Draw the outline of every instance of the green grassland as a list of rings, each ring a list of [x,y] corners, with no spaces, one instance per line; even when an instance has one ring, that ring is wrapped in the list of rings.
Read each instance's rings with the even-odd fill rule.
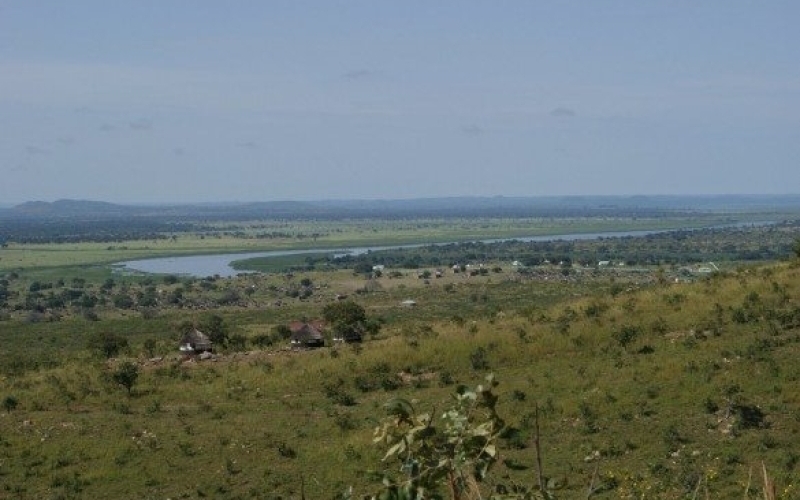
[[[157,239],[108,242],[28,244],[9,243],[0,250],[0,271],[36,269],[70,266],[89,266],[150,257],[295,249],[356,247],[463,241],[482,239],[636,230],[651,230],[705,227],[749,220],[781,220],[776,214],[701,214],[695,215],[678,215],[674,217],[615,217],[507,218],[381,220],[297,221],[287,222],[267,221],[208,224],[205,231],[168,233]]]
[[[501,442],[501,462],[492,474],[496,481],[535,484],[532,438],[534,408],[539,406],[544,473],[563,485],[558,498],[582,497],[595,472],[596,498],[692,498],[697,490],[713,498],[742,498],[750,471],[764,463],[779,486],[780,498],[795,498],[799,469],[800,398],[795,390],[800,371],[796,363],[800,334],[800,269],[795,263],[733,269],[691,283],[625,282],[621,276],[601,276],[582,281],[517,279],[507,271],[474,277],[449,275],[426,284],[413,273],[379,279],[380,288],[357,294],[367,280],[344,270],[308,275],[321,289],[307,300],[266,307],[219,306],[209,310],[172,310],[147,318],[135,310],[104,314],[99,322],[71,316],[52,323],[32,323],[15,319],[0,322],[0,340],[6,352],[38,361],[11,371],[6,357],[0,385],[0,496],[15,498],[295,498],[332,498],[352,485],[357,493],[375,492],[384,451],[372,443],[372,429],[384,418],[383,402],[398,395],[413,400],[420,411],[443,409],[458,384],[477,385],[489,371],[499,379],[500,410],[510,428]],[[362,344],[302,352],[285,351],[285,343],[257,349],[251,342],[243,351],[228,349],[216,361],[184,362],[176,355],[176,324],[219,313],[232,332],[250,339],[292,319],[317,317],[334,294],[349,293],[385,326]],[[103,330],[124,335],[130,344],[117,360],[106,360],[87,348],[90,337]],[[125,358],[139,363],[140,376],[130,396],[111,376]],[[257,286],[260,293],[288,278],[278,275],[227,280],[225,286]],[[147,351],[146,340],[154,339],[157,361]],[[399,305],[407,297],[418,301],[415,309]]]
[[[731,220],[716,219],[656,220],[629,219],[349,221],[333,223],[237,223],[208,233],[112,244],[8,245],[0,253],[0,498],[336,498],[352,485],[355,497],[378,491],[382,472],[396,472],[396,465],[381,460],[386,450],[373,443],[373,429],[385,419],[384,402],[397,396],[411,400],[419,411],[442,413],[458,387],[479,385],[490,372],[498,379],[499,411],[508,424],[500,443],[500,460],[482,490],[486,496],[496,483],[536,485],[534,438],[538,408],[544,474],[557,484],[556,498],[586,498],[587,485],[594,484],[592,498],[763,498],[758,481],[747,479],[765,466],[778,487],[776,498],[796,498],[800,459],[800,396],[795,389],[800,378],[800,265],[796,259],[747,265],[719,260],[719,273],[693,274],[687,265],[615,266],[543,264],[516,270],[502,252],[467,248],[484,267],[432,275],[433,267],[387,267],[380,276],[329,263],[317,255],[289,256],[262,262],[264,272],[232,278],[116,275],[105,263],[146,256],[290,248],[327,248],[529,235],[712,225]],[[344,297],[361,305],[380,329],[360,343],[293,352],[275,328],[297,320],[321,318],[324,307]],[[734,256],[738,237],[744,250],[797,240],[796,224],[761,230],[658,239],[664,250],[687,254],[702,246],[702,259],[722,249]],[[213,360],[184,359],[176,349],[185,324],[206,325],[214,318],[222,321],[230,339]],[[657,240],[634,239],[599,242],[612,252],[640,251]],[[98,351],[96,340],[104,335],[125,341],[111,360]],[[127,361],[135,363],[139,377],[128,392],[116,376]],[[593,246],[553,247],[554,251],[594,253]]]

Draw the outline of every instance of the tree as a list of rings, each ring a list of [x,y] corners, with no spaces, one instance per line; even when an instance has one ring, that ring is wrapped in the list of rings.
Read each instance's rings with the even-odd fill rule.
[[[326,322],[332,325],[342,324],[345,325],[352,325],[362,323],[366,320],[366,313],[364,308],[352,301],[344,301],[342,302],[336,302],[327,304],[323,309],[323,316]]]
[[[113,357],[119,354],[120,351],[128,346],[127,338],[119,334],[108,332],[99,332],[90,338],[89,344],[91,348],[98,351],[107,358]]]
[[[284,324],[275,325],[272,329],[272,337],[275,342],[279,342],[284,340],[288,340],[291,336],[292,333],[290,327]]]
[[[195,326],[194,322],[190,320],[183,320],[176,325],[176,329],[180,337],[194,330]]]
[[[363,274],[367,275],[371,274],[373,270],[373,266],[371,262],[367,261],[362,261],[357,263],[354,267],[354,274]]]
[[[203,321],[200,328],[209,338],[214,344],[223,346],[227,345],[229,338],[229,333],[228,328],[221,316],[213,314]]]
[[[138,379],[139,374],[138,365],[135,363],[130,361],[122,362],[112,375],[114,382],[126,388],[129,395],[131,395],[133,387]]]
[[[323,310],[323,316],[325,320],[331,327],[335,339],[340,339],[346,342],[361,342],[367,320],[364,308],[352,301],[346,301],[327,304]]]
[[[130,296],[125,293],[120,293],[115,295],[112,300],[115,307],[122,309],[131,309],[134,305],[134,301]]]

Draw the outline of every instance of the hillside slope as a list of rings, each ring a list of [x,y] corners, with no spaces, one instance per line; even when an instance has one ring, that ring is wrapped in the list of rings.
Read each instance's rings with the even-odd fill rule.
[[[712,276],[694,284],[663,284],[613,294],[605,289],[548,307],[536,305],[537,284],[516,285],[524,306],[497,307],[492,315],[473,322],[454,317],[428,322],[410,320],[388,325],[379,337],[360,346],[304,352],[263,351],[225,355],[216,362],[141,361],[140,375],[130,396],[112,378],[120,362],[99,361],[87,354],[56,367],[0,379],[4,410],[0,416],[0,496],[20,498],[279,498],[331,498],[352,484],[358,492],[375,492],[380,482],[368,471],[381,469],[384,450],[372,444],[372,430],[383,417],[382,403],[397,395],[413,400],[420,411],[442,411],[458,384],[475,385],[490,371],[499,379],[500,410],[509,427],[501,444],[502,463],[492,472],[497,481],[535,484],[533,438],[536,405],[539,409],[544,473],[562,483],[561,498],[581,496],[596,473],[594,498],[691,498],[695,491],[709,491],[709,498],[742,498],[750,470],[765,464],[785,498],[793,498],[798,478],[800,418],[800,395],[796,390],[800,372],[800,268],[795,264],[777,264]],[[482,288],[487,301],[506,284],[497,284]]]

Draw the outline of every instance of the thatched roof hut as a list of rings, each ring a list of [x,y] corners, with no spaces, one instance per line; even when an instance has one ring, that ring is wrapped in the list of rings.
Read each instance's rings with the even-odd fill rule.
[[[199,353],[212,351],[212,346],[213,344],[209,337],[197,329],[194,329],[186,333],[181,340],[180,345],[180,351],[187,353]]]
[[[320,329],[309,323],[303,323],[297,326],[292,325],[291,329],[292,331],[290,339],[292,347],[299,348],[309,348],[324,347],[324,336]]]

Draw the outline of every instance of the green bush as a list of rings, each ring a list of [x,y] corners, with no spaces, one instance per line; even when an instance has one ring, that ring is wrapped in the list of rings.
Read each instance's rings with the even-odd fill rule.
[[[124,361],[112,374],[112,378],[115,383],[124,387],[130,395],[137,380],[139,375],[139,369],[136,363],[129,361]]]
[[[16,397],[9,395],[4,398],[2,404],[3,408],[8,412],[10,412],[17,408],[19,403],[18,399]]]
[[[90,348],[98,352],[107,358],[115,357],[124,349],[128,347],[128,341],[126,337],[112,332],[102,331],[103,332],[98,332],[91,336],[89,343]]]

